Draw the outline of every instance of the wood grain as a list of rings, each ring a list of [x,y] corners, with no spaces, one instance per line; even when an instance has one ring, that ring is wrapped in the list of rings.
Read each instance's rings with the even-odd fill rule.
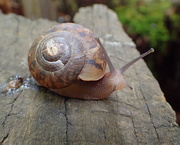
[[[125,73],[125,77],[128,83],[134,88],[133,91],[127,88],[121,91],[115,92],[106,99],[99,101],[89,101],[65,98],[54,93],[45,88],[39,87],[32,81],[27,88],[20,88],[12,94],[0,94],[0,144],[5,145],[17,145],[21,144],[36,145],[67,145],[71,144],[75,145],[86,144],[99,145],[120,144],[124,145],[129,144],[180,144],[180,130],[175,121],[175,114],[171,107],[166,101],[157,81],[147,67],[142,59],[134,65]],[[27,80],[30,76],[27,64],[27,57],[30,46],[35,37],[49,27],[57,23],[41,19],[34,21],[13,14],[7,15],[0,14],[0,27],[1,31],[0,48],[0,82],[1,86],[5,85],[11,76],[21,75]],[[118,68],[140,54],[136,49],[134,44],[124,31],[114,12],[102,5],[95,5],[92,7],[81,8],[74,18],[75,22],[83,25],[91,29],[97,33],[101,39],[115,67]]]

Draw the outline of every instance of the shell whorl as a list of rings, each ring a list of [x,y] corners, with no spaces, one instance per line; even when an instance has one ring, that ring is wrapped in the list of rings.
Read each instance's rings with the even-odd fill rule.
[[[90,30],[79,25],[70,23],[62,24],[51,28],[44,32],[38,37],[34,41],[30,49],[28,57],[28,61],[29,67],[31,74],[38,84],[45,87],[55,89],[63,88],[69,85],[74,82],[78,79],[87,80],[95,80],[101,78],[104,74],[106,68],[106,64],[105,57],[102,51],[99,47],[99,44],[95,41],[96,35]],[[98,75],[96,76],[90,72],[91,70]],[[94,68],[98,69],[97,73],[93,71]],[[93,60],[95,59],[98,60],[97,63]]]

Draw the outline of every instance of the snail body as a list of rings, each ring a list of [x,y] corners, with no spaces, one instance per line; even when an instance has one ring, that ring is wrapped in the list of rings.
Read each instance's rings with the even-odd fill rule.
[[[115,70],[107,54],[98,37],[90,30],[80,25],[72,23],[65,23],[53,27],[44,32],[39,36],[35,39],[30,49],[28,56],[28,62],[30,73],[40,86],[43,86],[50,89],[55,92],[63,96],[82,99],[94,99],[96,100],[105,98],[109,96],[113,91],[122,89],[126,86],[128,86],[124,79],[122,75],[126,69],[138,60],[152,52],[153,52],[153,49],[138,57],[118,70]],[[106,72],[106,63],[109,66],[110,72]]]

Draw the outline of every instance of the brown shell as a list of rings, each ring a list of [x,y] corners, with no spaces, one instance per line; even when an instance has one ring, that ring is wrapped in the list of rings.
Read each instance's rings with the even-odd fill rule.
[[[85,81],[93,81],[98,80],[103,77],[106,69],[106,63],[105,56],[102,49],[99,44],[96,40],[97,37],[92,31],[77,24],[71,23],[65,23],[53,27],[44,32],[38,37],[36,38],[31,47],[29,52],[28,59],[29,68],[32,76],[40,85],[49,88],[56,89],[65,87],[73,83],[78,79],[81,79]]]

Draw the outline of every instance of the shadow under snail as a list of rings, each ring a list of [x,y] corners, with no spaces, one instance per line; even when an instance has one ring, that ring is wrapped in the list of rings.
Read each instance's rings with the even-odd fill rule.
[[[90,99],[95,100],[102,99],[108,97],[113,91],[120,90],[126,86],[128,86],[122,75],[129,67],[137,61],[155,50],[151,48],[150,50],[126,64],[122,68],[115,70],[104,48],[96,34],[90,30],[80,25],[72,23],[64,23],[53,27],[44,32],[39,36],[35,39],[30,49],[28,56],[28,63],[31,75],[36,81],[39,85],[48,88],[57,93],[63,96],[74,98],[85,99]],[[110,72],[106,72],[106,64],[108,64]]]

